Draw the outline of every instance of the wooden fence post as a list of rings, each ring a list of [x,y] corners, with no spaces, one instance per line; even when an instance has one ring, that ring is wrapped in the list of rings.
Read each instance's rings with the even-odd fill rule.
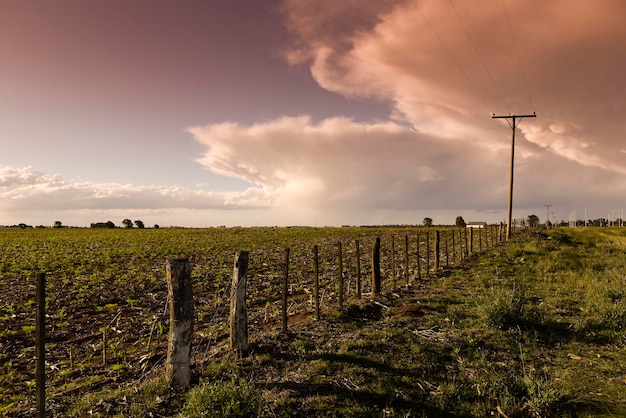
[[[356,254],[356,264],[357,268],[356,287],[356,295],[359,300],[361,297],[361,268],[360,251],[359,240],[355,240]]]
[[[470,251],[468,245],[468,235],[467,230],[468,230],[467,226],[464,230],[464,235],[465,253],[465,258],[468,258],[470,253]],[[471,230],[473,228],[469,228],[471,232]]]
[[[314,319],[319,320],[321,316],[320,313],[319,288],[319,267],[318,246],[315,244],[313,248],[314,252],[314,287],[313,291],[314,303]]]
[[[406,264],[405,272],[405,276],[406,284],[408,287],[409,283],[410,270],[409,263],[409,239],[408,234],[405,234],[405,266]]]
[[[430,276],[430,231],[427,231],[426,234],[426,277],[429,278]]]
[[[483,247],[483,243],[484,227],[480,227],[478,232],[479,234],[479,251],[481,251],[482,253]]]
[[[249,349],[247,319],[246,295],[247,277],[249,258],[249,252],[243,251],[235,255],[232,283],[231,288],[230,311],[230,350],[240,355],[246,355]]]
[[[456,253],[455,234],[454,228],[451,232],[452,255],[452,259],[453,265],[456,265]]]
[[[380,246],[381,242],[380,237],[377,237],[373,248],[372,257],[372,298],[381,293],[381,282],[380,259]]]
[[[448,229],[444,230],[444,243],[445,259],[445,263],[447,269],[449,266],[449,255],[448,236]]]
[[[242,251],[235,255],[235,263],[233,267],[233,279],[230,290],[230,350],[241,356],[246,355],[249,347],[248,342],[248,311],[246,305],[246,292],[248,268],[248,263],[250,256],[247,251]]]
[[[469,233],[469,254],[470,256],[473,252],[474,246],[474,228],[470,228]]]
[[[168,292],[170,316],[170,327],[166,365],[166,375],[170,385],[185,388],[189,388],[191,375],[190,361],[191,355],[191,345],[193,338],[193,323],[194,317],[191,274],[191,269],[187,258],[168,260],[166,268],[167,272]]]
[[[396,270],[395,249],[395,237],[393,234],[391,238],[392,239],[391,248],[391,255],[392,275],[392,290],[395,290],[396,274]]]
[[[463,231],[466,230],[466,227],[459,229],[458,239],[459,249],[459,263],[462,263],[464,259],[463,236]]]
[[[36,403],[38,416],[42,418],[46,416],[45,405],[45,389],[46,385],[45,372],[45,303],[46,273],[36,273],[36,280],[36,355],[37,359],[36,366]]]
[[[282,331],[287,334],[287,324],[288,320],[287,315],[288,291],[289,264],[290,249],[287,247],[284,252],[285,259],[284,264],[284,276],[282,286]]]
[[[344,288],[343,271],[342,245],[341,240],[338,244],[338,266],[339,272],[338,270],[339,280],[339,295],[338,299],[339,309],[343,309]]]
[[[422,277],[421,272],[421,254],[420,247],[421,235],[419,232],[417,235],[417,248],[416,252],[417,256],[417,277],[419,281]]]
[[[438,271],[440,267],[440,231],[438,230],[436,231],[435,232],[435,255],[434,264],[435,262],[434,269],[436,271]]]

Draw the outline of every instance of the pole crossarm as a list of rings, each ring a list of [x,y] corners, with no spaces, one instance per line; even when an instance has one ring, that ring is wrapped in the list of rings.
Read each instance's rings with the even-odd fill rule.
[[[532,117],[536,117],[536,115],[534,112],[533,114],[519,115],[497,115],[493,114],[492,117],[492,118],[496,119],[503,118],[508,118],[506,119],[513,118],[519,118]]]
[[[493,114],[491,119],[507,119],[507,121],[512,129],[515,129],[519,124],[523,118],[533,118],[537,116],[534,112],[531,116],[531,114],[521,115],[497,115]],[[510,122],[509,119],[512,119],[513,123]]]

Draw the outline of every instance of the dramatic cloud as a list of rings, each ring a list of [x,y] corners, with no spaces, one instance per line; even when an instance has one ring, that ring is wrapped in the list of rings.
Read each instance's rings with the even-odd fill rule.
[[[413,124],[419,129],[457,137],[489,126],[488,114],[504,112],[525,113],[538,110],[539,118],[520,127],[528,139],[562,156],[584,164],[614,169],[622,165],[623,158],[612,150],[621,140],[625,128],[620,117],[626,107],[626,84],[622,73],[626,60],[626,26],[624,20],[626,4],[607,0],[594,3],[593,7],[583,1],[482,2],[478,3],[421,1],[408,0],[378,15],[377,24],[368,31],[359,23],[339,41],[320,35],[324,23],[300,18],[303,7],[300,1],[287,2],[293,20],[300,24],[290,26],[297,36],[300,56],[309,56],[312,73],[322,87],[349,96],[380,97],[392,103],[397,115]],[[556,133],[549,128],[555,124],[580,127],[575,131]],[[492,133],[480,136],[482,141],[494,141]],[[315,0],[317,7],[326,8]]]
[[[247,127],[226,123],[188,129],[196,139],[207,147],[205,155],[197,161],[220,174],[240,178],[270,190],[275,199],[273,203],[274,208],[314,209],[321,213],[330,210],[354,211],[385,210],[493,210],[505,206],[508,190],[509,147],[484,146],[477,137],[455,140],[417,132],[395,123],[363,124],[340,118],[325,120],[315,125],[308,117],[286,118]],[[579,164],[553,154],[531,151],[519,154],[517,166],[519,178],[516,201],[520,207],[541,207],[541,199],[555,198],[566,199],[572,188],[601,182],[594,195],[613,194],[615,190],[626,190],[618,181],[608,182],[602,169],[589,169],[581,179]],[[559,177],[552,173],[553,165],[560,165]]]

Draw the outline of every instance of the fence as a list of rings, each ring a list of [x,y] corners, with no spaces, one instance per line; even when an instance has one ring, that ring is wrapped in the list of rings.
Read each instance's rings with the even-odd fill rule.
[[[446,269],[458,266],[475,252],[497,245],[503,240],[502,226],[490,226],[486,228],[453,228],[420,230],[400,236],[394,235],[384,241],[379,237],[364,246],[363,239],[340,240],[331,245],[305,245],[297,250],[309,255],[298,258],[299,262],[293,260],[294,250],[288,247],[263,259],[256,259],[247,252],[237,252],[233,268],[232,285],[217,291],[224,297],[216,297],[216,304],[211,315],[202,315],[194,310],[191,280],[192,268],[188,259],[172,259],[167,264],[169,320],[170,326],[166,364],[166,373],[172,385],[185,387],[189,385],[191,359],[206,344],[207,349],[220,338],[219,334],[229,315],[230,321],[229,339],[231,350],[243,356],[248,352],[248,329],[250,324],[253,333],[258,323],[273,324],[283,332],[287,332],[290,317],[301,313],[313,320],[321,320],[324,311],[343,308],[350,299],[360,299],[365,295],[374,298],[382,292],[391,292],[399,287],[427,279]],[[39,272],[37,290],[36,393],[37,409],[43,417],[45,409],[45,274]],[[143,334],[133,345],[146,340],[144,352],[135,354],[140,360],[147,357],[152,360],[152,368],[166,357],[158,354],[162,343],[153,344],[163,332],[155,332],[165,314],[165,308],[163,314],[154,316],[149,335]],[[101,347],[103,366],[119,357],[119,353],[106,354],[119,330],[121,315],[119,311],[107,325],[103,326],[100,344],[91,344]],[[69,344],[66,364],[71,370],[82,354],[74,352],[73,345]],[[193,331],[199,326],[214,327],[212,336],[194,336]],[[226,298],[230,291],[230,313],[223,308],[225,304],[218,300]],[[113,334],[108,334],[108,329],[117,319],[117,326]],[[97,341],[100,337],[93,335],[84,340]],[[247,275],[253,278],[248,285]],[[251,302],[246,306],[247,297]]]

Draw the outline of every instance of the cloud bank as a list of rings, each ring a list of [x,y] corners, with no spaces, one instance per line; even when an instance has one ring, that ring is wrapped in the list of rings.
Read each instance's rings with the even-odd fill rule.
[[[171,209],[180,208],[200,210],[213,209],[227,210],[265,208],[271,203],[272,197],[268,190],[260,187],[251,188],[243,192],[225,192],[195,191],[180,187],[156,186],[147,186],[128,184],[79,182],[66,181],[59,175],[46,174],[32,167],[17,167],[5,166],[0,168],[0,209],[7,211],[25,211],[35,208],[44,208],[49,211],[95,209],[101,210],[160,209]]]

